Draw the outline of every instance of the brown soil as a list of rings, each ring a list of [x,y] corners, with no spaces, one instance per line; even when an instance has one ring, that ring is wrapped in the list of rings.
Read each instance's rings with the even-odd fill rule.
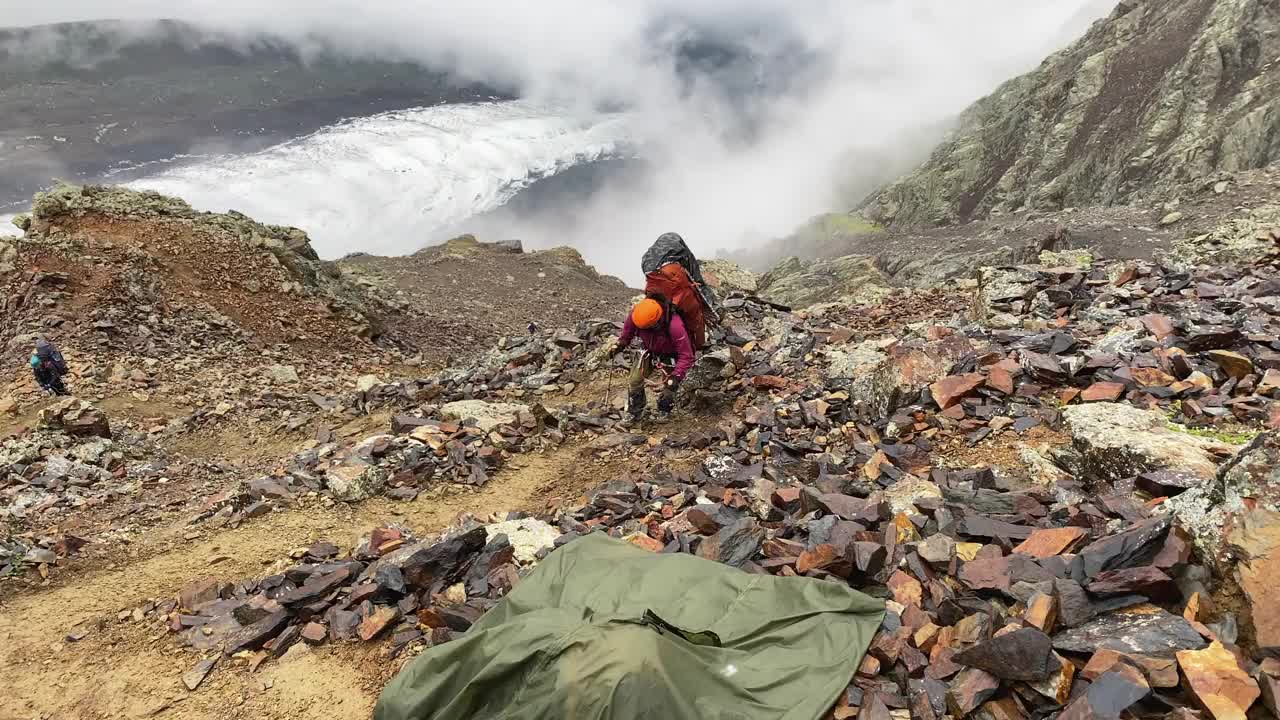
[[[1042,425],[1032,428],[1022,435],[1009,429],[994,435],[971,447],[963,437],[948,437],[937,450],[937,456],[947,467],[964,468],[988,466],[1014,475],[1025,474],[1025,467],[1019,456],[1021,448],[1047,445],[1054,447],[1070,444],[1070,437],[1063,432],[1050,429]]]
[[[366,718],[390,670],[378,644],[323,647],[284,662],[267,663],[255,674],[234,659],[224,661],[195,693],[186,691],[179,678],[200,658],[176,645],[150,621],[117,620],[117,614],[152,600],[169,598],[194,577],[212,575],[229,581],[266,573],[268,566],[294,549],[324,538],[348,547],[371,528],[397,521],[425,534],[442,529],[463,512],[481,516],[512,509],[543,510],[552,498],[580,495],[609,473],[608,463],[580,458],[578,446],[570,445],[545,454],[525,456],[510,464],[482,489],[443,488],[405,504],[377,498],[357,506],[310,507],[273,514],[229,530],[203,530],[196,540],[183,539],[192,529],[180,524],[148,533],[130,553],[113,564],[69,573],[66,584],[0,602],[0,671],[9,690],[0,694],[0,717],[54,719],[161,718],[250,718],[268,720],[323,716],[339,720]],[[89,635],[75,644],[64,638],[77,624],[90,627]]]

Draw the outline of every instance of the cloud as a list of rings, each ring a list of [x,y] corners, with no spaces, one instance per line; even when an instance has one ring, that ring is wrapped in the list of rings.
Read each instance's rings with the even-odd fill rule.
[[[815,213],[848,208],[854,193],[866,191],[923,159],[949,118],[1011,76],[1028,70],[1115,3],[1102,0],[631,0],[622,3],[593,0],[437,0],[368,2],[353,0],[186,0],[181,3],[153,0],[59,0],[50,4],[0,0],[0,18],[21,25],[93,19],[106,13],[123,20],[177,19],[201,24],[223,41],[262,42],[264,33],[286,39],[305,53],[334,51],[355,56],[413,60],[455,70],[468,78],[518,87],[526,97],[572,103],[583,112],[615,103],[629,108],[652,174],[641,183],[605,187],[580,208],[523,220],[526,225],[509,229],[536,244],[570,241],[612,271],[635,265],[640,249],[661,231],[679,230],[699,249],[739,247],[756,239],[782,235]],[[692,39],[733,46],[740,57],[732,76],[709,71],[690,72],[671,51]]]

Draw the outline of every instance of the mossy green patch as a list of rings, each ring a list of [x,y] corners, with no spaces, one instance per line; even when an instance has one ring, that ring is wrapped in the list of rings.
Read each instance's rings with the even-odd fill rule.
[[[849,214],[832,213],[820,216],[811,223],[810,227],[820,228],[827,236],[868,234],[885,232],[883,226],[869,220],[857,213]]]
[[[1202,427],[1193,427],[1170,421],[1167,426],[1172,430],[1194,436],[1212,440],[1232,445],[1245,445],[1252,441],[1259,433],[1258,431],[1243,430],[1230,430],[1218,428]]]

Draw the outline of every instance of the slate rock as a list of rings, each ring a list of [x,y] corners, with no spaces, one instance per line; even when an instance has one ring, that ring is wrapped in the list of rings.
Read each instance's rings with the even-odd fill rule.
[[[696,554],[701,557],[734,566],[741,567],[756,554],[765,538],[766,532],[760,527],[755,519],[749,517],[742,519],[700,542]]]
[[[947,704],[950,713],[960,718],[966,717],[993,696],[999,690],[1000,681],[997,677],[977,668],[968,668],[957,675],[950,684],[947,696]]]
[[[1179,594],[1178,589],[1173,579],[1154,566],[1144,566],[1135,568],[1125,568],[1103,572],[1094,577],[1087,585],[1089,593],[1101,597],[1110,597],[1120,595],[1141,595],[1153,600],[1162,601],[1178,600]]]
[[[288,612],[283,610],[267,616],[252,625],[243,628],[227,637],[224,646],[224,652],[228,655],[234,655],[243,650],[260,648],[280,633],[288,624],[290,618]]]
[[[1072,702],[1064,712],[1059,716],[1059,720],[1099,720],[1120,718],[1123,712],[1150,694],[1150,687],[1136,669],[1130,667],[1123,671],[1108,672],[1102,675],[1090,685],[1085,693]]]
[[[961,664],[981,669],[1003,680],[1043,681],[1061,669],[1054,655],[1052,642],[1047,634],[1035,628],[1023,628],[999,635],[978,643],[955,656],[955,661]]]
[[[1100,616],[1082,625],[1062,631],[1053,636],[1053,647],[1060,651],[1090,654],[1101,647],[1131,654],[1169,657],[1180,650],[1198,650],[1205,647],[1206,642],[1190,623],[1183,618],[1151,605]]]
[[[1162,549],[1172,523],[1169,517],[1159,517],[1146,521],[1120,533],[1094,542],[1083,548],[1077,555],[1071,567],[1072,578],[1080,583],[1085,583],[1105,571],[1149,564]]]
[[[183,675],[182,680],[188,691],[195,691],[209,674],[212,670],[217,662],[217,657],[212,658],[200,661],[197,665]]]
[[[465,564],[487,544],[487,531],[481,526],[440,541],[424,541],[402,547],[385,555],[367,569],[362,577],[375,576],[380,568],[391,566],[398,568],[407,586],[422,588],[430,587],[434,582],[448,583],[457,579]]]
[[[322,575],[311,577],[300,587],[280,595],[276,600],[287,607],[292,607],[309,603],[325,597],[340,587],[350,583],[353,579],[353,573],[349,567],[341,567],[332,572]]]

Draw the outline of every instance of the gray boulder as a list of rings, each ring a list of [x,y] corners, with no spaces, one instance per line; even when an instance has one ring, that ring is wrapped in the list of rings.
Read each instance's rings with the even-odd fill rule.
[[[388,472],[385,469],[375,465],[365,463],[356,458],[351,458],[329,469],[324,476],[325,485],[337,500],[354,502],[378,495],[385,489]]]
[[[1247,498],[1255,511],[1280,513],[1280,431],[1272,431],[1260,435],[1224,465],[1212,481],[1170,499],[1163,506],[1190,535],[1203,558],[1221,570],[1234,563],[1223,532],[1251,509],[1246,503]]]
[[[528,407],[522,404],[508,403],[493,403],[476,400],[463,400],[445,404],[439,409],[443,418],[460,422],[469,419],[476,419],[477,427],[483,431],[487,432],[502,424],[514,424],[522,411],[528,411]]]
[[[1163,414],[1119,403],[1095,403],[1068,407],[1063,410],[1063,419],[1076,451],[1077,475],[1087,482],[1094,480],[1115,481],[1158,470],[1176,470],[1200,476],[1207,482],[1214,477],[1218,468],[1217,455],[1231,455],[1236,447],[1174,429]]]

